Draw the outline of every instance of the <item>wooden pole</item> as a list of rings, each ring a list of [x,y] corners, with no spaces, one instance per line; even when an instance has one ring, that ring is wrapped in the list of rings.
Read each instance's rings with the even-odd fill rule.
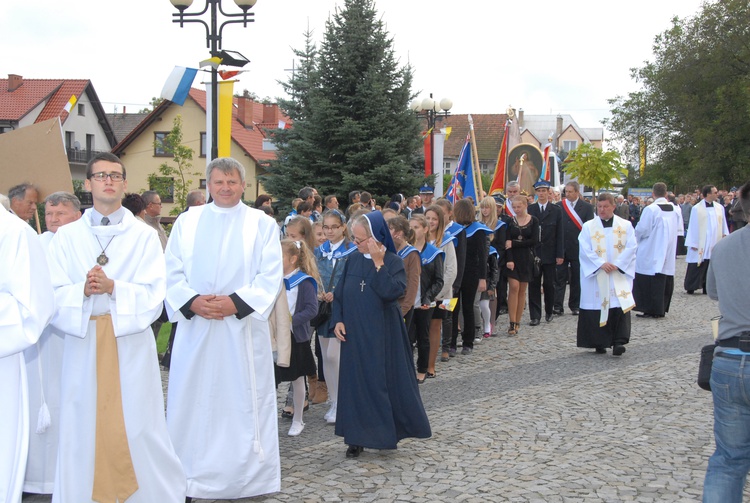
[[[475,205],[478,209],[483,189],[481,181],[481,177],[479,161],[475,135],[473,119],[469,114],[468,119],[470,127],[471,148],[473,163],[473,173],[476,195]]]
[[[37,232],[38,234],[42,234],[38,209],[35,204],[34,218],[36,225]]]

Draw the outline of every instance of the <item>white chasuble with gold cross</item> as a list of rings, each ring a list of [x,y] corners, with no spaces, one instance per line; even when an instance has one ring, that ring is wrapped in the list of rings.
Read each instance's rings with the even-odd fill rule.
[[[607,322],[609,309],[619,307],[626,313],[635,306],[632,294],[632,285],[635,274],[635,262],[637,243],[632,225],[626,220],[613,216],[612,226],[604,228],[601,218],[597,217],[585,223],[579,236],[581,288],[581,309],[601,311],[600,326],[604,326]],[[606,263],[614,264],[618,269],[610,274],[600,268]]]

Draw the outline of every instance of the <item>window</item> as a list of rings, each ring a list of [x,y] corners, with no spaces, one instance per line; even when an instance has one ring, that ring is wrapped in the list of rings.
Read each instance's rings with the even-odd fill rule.
[[[207,180],[205,179],[200,179],[199,184],[199,188],[202,189],[206,189],[207,187]]]
[[[94,151],[95,149],[95,136],[91,134],[87,134],[86,137],[86,150],[90,152]]]
[[[165,157],[172,157],[172,154],[165,148],[164,141],[169,132],[154,132],[154,156]]]
[[[577,147],[578,142],[575,140],[564,140],[563,143],[563,150],[567,152],[570,152],[576,149]]]
[[[200,135],[200,157],[206,157],[207,155],[207,137],[206,132],[201,132]]]
[[[75,147],[75,133],[71,131],[66,131],[65,134],[65,142],[66,148],[71,149]]]
[[[489,163],[480,163],[480,172],[486,174],[490,173],[490,167]]]
[[[262,147],[263,151],[276,151],[277,149],[276,145],[275,144],[271,139],[266,138],[264,139],[263,140]]]
[[[170,177],[156,177],[149,185],[149,189],[157,192],[160,196],[162,203],[174,203],[174,179]]]
[[[77,106],[79,116],[85,116],[85,104],[80,104],[80,102]]]

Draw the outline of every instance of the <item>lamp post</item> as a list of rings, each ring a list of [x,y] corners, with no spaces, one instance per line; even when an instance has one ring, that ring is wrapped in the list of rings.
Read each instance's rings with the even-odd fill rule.
[[[428,98],[420,99],[418,98],[412,101],[410,108],[414,111],[418,118],[425,118],[430,137],[430,161],[429,168],[430,172],[425,174],[428,176],[435,174],[434,143],[434,129],[437,122],[449,116],[449,112],[453,105],[453,101],[448,98],[442,98],[439,102],[433,98],[432,92]],[[442,180],[436,180],[436,184],[440,184],[441,188],[439,192],[442,192]],[[442,177],[442,165],[439,173]]]
[[[210,50],[211,57],[218,57],[232,62],[226,64],[240,67],[249,62],[243,57],[237,58],[238,53],[228,53],[222,50],[222,31],[227,24],[243,23],[243,27],[247,27],[247,23],[254,22],[254,13],[248,11],[256,4],[257,0],[234,0],[235,4],[241,9],[242,13],[228,13],[223,10],[220,0],[207,0],[203,9],[199,12],[185,12],[192,4],[194,0],[170,0],[173,6],[178,9],[179,13],[173,13],[173,23],[179,23],[181,28],[186,23],[200,23],[206,28],[206,45]],[[212,93],[211,102],[212,109],[211,122],[212,127],[211,136],[211,160],[218,158],[218,90],[217,65],[213,65],[211,72],[211,89]],[[210,10],[210,25],[200,18]],[[217,17],[219,13],[228,19],[218,25]]]

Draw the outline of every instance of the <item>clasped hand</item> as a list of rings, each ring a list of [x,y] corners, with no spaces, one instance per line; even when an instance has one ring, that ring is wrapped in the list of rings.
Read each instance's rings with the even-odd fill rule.
[[[619,269],[618,268],[618,267],[611,263],[607,262],[606,263],[602,265],[600,269],[609,274]]]
[[[111,295],[114,290],[114,281],[108,278],[101,266],[95,265],[87,274],[86,281],[84,287],[84,294],[87,298],[93,294],[102,294],[107,293]]]
[[[221,320],[226,317],[236,314],[237,310],[229,296],[223,295],[198,295],[191,304],[190,309],[197,315],[207,319],[217,320]]]

